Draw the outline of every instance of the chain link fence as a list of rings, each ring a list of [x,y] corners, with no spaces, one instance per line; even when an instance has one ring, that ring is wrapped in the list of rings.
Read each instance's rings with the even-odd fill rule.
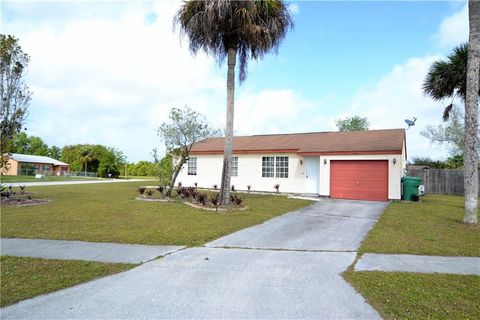
[[[93,172],[77,171],[59,171],[45,170],[33,169],[19,168],[18,171],[18,175],[25,176],[37,176],[37,175],[45,177],[48,176],[53,176],[74,177],[88,177],[95,178],[97,177],[97,173]]]

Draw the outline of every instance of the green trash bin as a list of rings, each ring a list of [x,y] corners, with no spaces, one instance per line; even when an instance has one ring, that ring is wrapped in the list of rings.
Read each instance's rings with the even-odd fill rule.
[[[417,177],[405,176],[401,179],[402,183],[403,193],[402,198],[403,200],[412,201],[418,201],[419,191],[418,187],[422,184],[422,180]]]

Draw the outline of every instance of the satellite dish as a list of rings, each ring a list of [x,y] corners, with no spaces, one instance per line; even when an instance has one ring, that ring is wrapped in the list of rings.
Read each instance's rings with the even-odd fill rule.
[[[408,128],[406,129],[408,129],[413,126],[414,126],[417,119],[414,117],[413,116],[413,120],[406,119],[404,120],[405,122],[408,126]]]

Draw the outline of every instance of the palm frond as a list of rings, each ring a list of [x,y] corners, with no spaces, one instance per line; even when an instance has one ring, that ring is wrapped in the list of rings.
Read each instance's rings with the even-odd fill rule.
[[[207,0],[203,1],[185,1],[174,18],[174,25],[179,26],[181,35],[188,37],[190,50],[194,54],[201,50],[214,57],[222,64],[230,48],[236,49],[239,57],[239,78],[241,82],[246,79],[248,59],[259,59],[272,50],[276,53],[288,30],[293,27],[293,21],[287,7],[283,1],[277,0],[260,1],[256,0],[231,1],[219,0]]]

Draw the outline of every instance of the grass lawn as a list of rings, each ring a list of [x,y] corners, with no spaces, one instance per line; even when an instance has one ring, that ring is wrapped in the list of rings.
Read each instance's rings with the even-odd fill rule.
[[[137,188],[142,182],[127,182],[123,183],[30,187],[27,191],[34,192],[36,198],[51,198],[51,202],[43,205],[23,207],[2,207],[1,226],[1,237],[80,240],[105,242],[183,245],[191,246],[200,245],[232,232],[254,225],[281,214],[309,205],[311,201],[292,199],[274,195],[241,195],[249,209],[243,211],[221,212],[207,211],[191,208],[180,202],[149,202],[133,200],[138,195]]]
[[[343,275],[368,301],[385,319],[480,319],[480,309],[479,305],[480,297],[480,276],[453,275],[441,274],[426,274],[391,272],[354,272],[350,269]]]
[[[359,250],[359,255],[366,252],[377,253],[386,253],[409,254],[455,256],[480,256],[480,225],[470,226],[462,224],[464,197],[458,196],[429,195],[421,197],[422,201],[417,203],[411,202],[395,202],[391,203],[364,241]]]
[[[134,179],[151,180],[159,181],[159,177],[151,176],[131,176],[127,175],[127,180]],[[121,175],[117,178],[120,179],[125,179],[125,176],[123,175]]]
[[[42,179],[38,179],[33,176],[7,176],[3,175],[1,176],[0,177],[0,183],[2,184],[6,184],[16,182],[44,182],[49,181],[47,182],[54,181],[78,181],[93,180],[97,180],[97,178],[93,177],[80,177],[72,176],[74,177],[68,176],[46,176],[46,177]]]
[[[0,306],[3,307],[25,299],[44,294],[68,287],[97,278],[127,270],[135,266],[131,264],[115,264],[69,260],[48,260],[33,258],[3,256],[0,257],[1,269]]]

